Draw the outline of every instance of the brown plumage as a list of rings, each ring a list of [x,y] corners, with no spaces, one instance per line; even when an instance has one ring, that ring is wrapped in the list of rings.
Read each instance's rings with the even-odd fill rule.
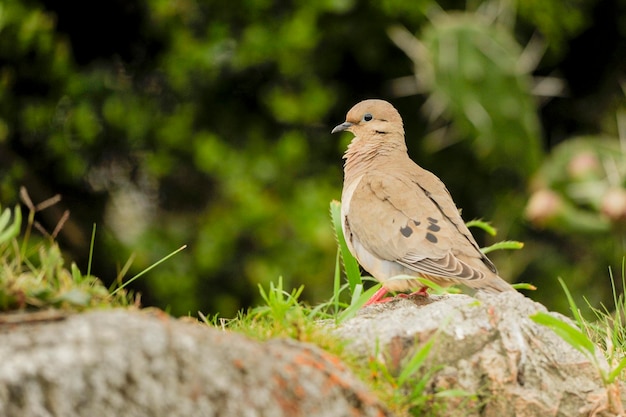
[[[417,165],[408,156],[401,116],[391,104],[382,100],[365,100],[355,105],[348,113],[345,122],[335,127],[331,132],[349,131],[355,135],[345,154],[344,181],[342,196],[342,226],[349,249],[363,267],[384,285],[367,304],[379,301],[388,291],[405,291],[423,286],[416,280],[405,277],[424,277],[442,286],[458,283],[490,292],[513,290],[511,286],[498,276],[495,266],[482,252],[461,217],[447,189],[438,177]]]

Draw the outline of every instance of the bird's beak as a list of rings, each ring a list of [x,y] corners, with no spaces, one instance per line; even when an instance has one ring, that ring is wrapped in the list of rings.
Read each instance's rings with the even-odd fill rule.
[[[331,134],[347,130],[354,125],[352,124],[354,123],[347,122],[345,122],[341,124],[336,126],[331,132]]]

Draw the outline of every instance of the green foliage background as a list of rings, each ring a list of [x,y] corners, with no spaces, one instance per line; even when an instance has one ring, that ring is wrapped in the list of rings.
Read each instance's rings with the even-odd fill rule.
[[[91,224],[99,224],[93,272],[112,283],[118,267],[134,252],[133,271],[138,271],[185,243],[190,248],[143,278],[135,287],[144,294],[144,304],[169,308],[172,313],[218,312],[227,316],[257,301],[257,285],[284,276],[285,288],[305,284],[304,298],[313,303],[330,297],[336,249],[328,212],[329,202],[340,197],[342,153],[350,137],[330,137],[330,128],[343,121],[346,111],[360,99],[375,97],[391,100],[404,116],[408,145],[415,160],[444,179],[466,219],[489,218],[500,231],[496,239],[525,240],[524,251],[492,256],[505,278],[533,283],[540,289],[531,296],[553,308],[565,310],[556,277],[563,277],[572,291],[599,302],[611,295],[607,267],[619,268],[624,251],[624,218],[606,216],[602,204],[577,198],[564,183],[587,181],[578,177],[554,180],[554,167],[566,163],[567,152],[552,154],[552,149],[578,135],[586,134],[591,148],[600,136],[613,143],[616,169],[593,178],[599,202],[605,189],[624,189],[626,173],[618,126],[625,121],[626,108],[620,82],[624,83],[626,9],[619,0],[493,2],[328,0],[312,2],[149,0],[77,2],[2,0],[0,4],[0,202],[6,206],[17,201],[19,186],[24,185],[36,201],[60,192],[64,202],[39,214],[41,223],[52,229],[66,207],[73,213],[59,237],[65,251],[85,270]],[[607,225],[596,230],[580,227],[576,217],[567,222],[538,221],[524,212],[532,193],[546,187],[589,216],[584,220]],[[558,85],[547,97],[533,94],[538,77]],[[478,235],[483,244],[493,243],[489,237]]]

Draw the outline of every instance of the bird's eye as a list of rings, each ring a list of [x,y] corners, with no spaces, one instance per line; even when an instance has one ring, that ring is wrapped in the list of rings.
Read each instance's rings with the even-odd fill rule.
[[[373,118],[372,114],[368,113],[367,113],[363,116],[363,120],[367,122],[367,121],[371,121]]]

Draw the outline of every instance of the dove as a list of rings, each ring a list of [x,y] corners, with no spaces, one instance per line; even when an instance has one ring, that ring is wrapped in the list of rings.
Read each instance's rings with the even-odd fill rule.
[[[493,293],[514,290],[512,286],[498,275],[496,267],[481,251],[477,243],[465,224],[447,188],[437,176],[412,161],[408,155],[402,118],[397,110],[385,100],[371,99],[360,102],[350,109],[344,122],[335,127],[331,133],[350,131],[354,136],[344,155],[344,178],[341,202],[342,227],[347,246],[362,267],[381,283],[382,287],[369,300],[366,305],[388,300],[383,297],[389,292],[406,292],[419,287],[417,292],[427,296],[427,288],[416,279],[421,276],[443,287],[458,284]]]

